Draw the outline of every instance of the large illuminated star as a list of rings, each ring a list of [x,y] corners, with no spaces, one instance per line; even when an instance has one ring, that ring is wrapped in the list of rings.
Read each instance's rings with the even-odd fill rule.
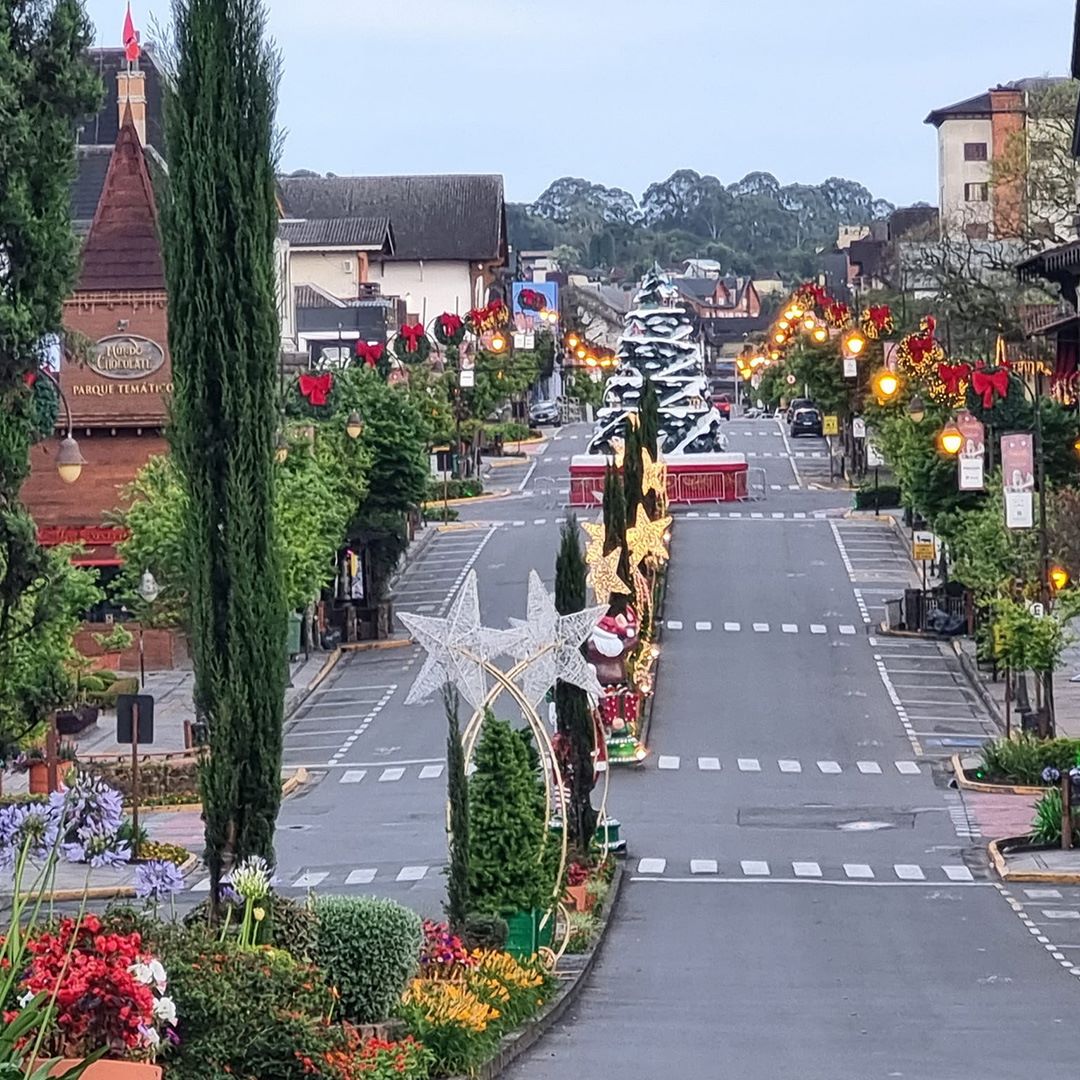
[[[670,516],[663,516],[654,521],[650,520],[646,512],[638,506],[634,525],[627,530],[627,541],[634,565],[638,565],[648,557],[662,562],[668,557],[664,539],[672,520]]]
[[[589,538],[586,548],[585,557],[586,563],[591,567],[599,559],[603,557],[603,551],[606,541],[606,530],[603,523],[581,522],[581,527],[586,533]]]
[[[628,595],[633,591],[619,576],[619,564],[622,552],[620,548],[616,548],[606,555],[602,554],[595,560],[589,563],[588,583],[592,586],[597,604],[610,605],[610,599],[613,593]]]
[[[643,474],[642,483],[642,489],[645,494],[653,492],[661,499],[666,495],[666,478],[667,472],[666,465],[661,461],[654,461],[648,451],[643,448],[642,455]]]
[[[595,673],[585,660],[581,648],[607,610],[607,605],[598,605],[565,615],[558,614],[553,597],[547,592],[539,575],[533,570],[529,575],[527,620],[510,619],[516,635],[506,648],[517,661],[530,661],[521,678],[521,689],[530,704],[538,705],[558,680],[572,684],[598,697],[602,690]]]
[[[440,618],[400,612],[399,617],[414,639],[427,653],[424,664],[405,701],[407,705],[425,701],[449,682],[456,686],[464,699],[475,708],[481,707],[488,693],[488,679],[484,664],[507,650],[513,631],[487,629],[481,625],[476,573],[471,570],[445,618]]]

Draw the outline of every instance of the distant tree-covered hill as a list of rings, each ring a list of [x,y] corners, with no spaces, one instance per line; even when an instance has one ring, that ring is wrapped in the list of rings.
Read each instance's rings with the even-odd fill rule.
[[[875,197],[863,185],[841,178],[831,178],[819,185],[781,184],[770,174],[757,171],[730,185],[691,170],[680,170],[664,181],[650,185],[639,201],[626,191],[567,176],[555,181],[533,204],[507,204],[510,243],[518,250],[561,249],[560,257],[578,269],[598,270],[619,277],[637,277],[656,260],[669,266],[691,257],[715,258],[733,273],[800,275],[812,272],[816,253],[835,242],[839,225],[865,224],[888,216],[894,206]]]

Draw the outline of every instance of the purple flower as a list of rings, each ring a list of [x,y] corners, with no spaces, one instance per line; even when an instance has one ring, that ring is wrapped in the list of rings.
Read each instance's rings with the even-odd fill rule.
[[[229,904],[241,905],[243,902],[239,894],[233,887],[230,880],[226,879],[220,883],[218,893],[219,902]]]
[[[158,901],[174,895],[183,889],[184,879],[178,868],[173,862],[166,860],[153,860],[137,866],[134,885],[137,897],[145,900]]]
[[[30,858],[34,860],[47,859],[52,852],[58,840],[58,825],[56,816],[50,805],[36,803],[14,804],[0,810],[0,864],[9,866],[13,864],[19,852],[25,847]]]

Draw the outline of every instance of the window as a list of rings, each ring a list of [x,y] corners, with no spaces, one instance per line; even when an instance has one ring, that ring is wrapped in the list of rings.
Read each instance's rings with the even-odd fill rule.
[[[988,160],[988,148],[985,142],[979,143],[964,143],[964,161],[984,162]]]
[[[984,202],[988,201],[989,195],[989,185],[985,182],[979,183],[968,183],[964,185],[964,200],[967,202]]]
[[[989,237],[989,226],[985,223],[970,223],[965,226],[964,231],[968,238],[974,240],[987,240]]]

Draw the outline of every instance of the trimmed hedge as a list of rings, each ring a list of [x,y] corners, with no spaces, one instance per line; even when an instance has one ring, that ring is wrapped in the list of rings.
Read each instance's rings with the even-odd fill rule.
[[[981,752],[983,777],[986,781],[1025,785],[1044,785],[1041,772],[1050,765],[1064,773],[1080,763],[1080,739],[1061,738],[1041,739],[1029,734],[1022,734],[1010,740],[1000,739],[984,745]]]
[[[882,484],[877,489],[877,501],[875,505],[875,490],[872,485],[860,487],[854,492],[854,509],[873,509],[876,505],[880,507],[896,507],[901,505],[901,495],[899,487],[894,484]]]
[[[355,1023],[377,1023],[389,1017],[418,967],[423,936],[421,919],[417,914],[391,900],[373,897],[330,897],[317,897],[313,903],[317,921],[315,959],[339,994],[343,1018]]]

